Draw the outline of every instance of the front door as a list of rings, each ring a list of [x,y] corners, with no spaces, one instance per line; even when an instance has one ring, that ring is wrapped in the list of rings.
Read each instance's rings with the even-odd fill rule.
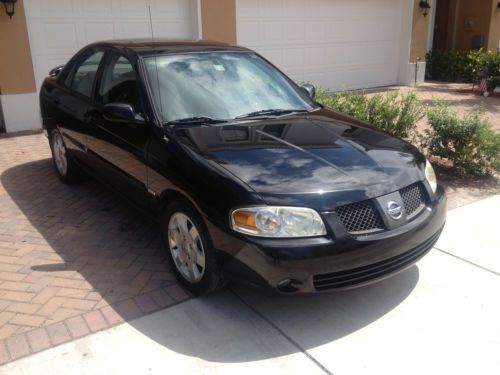
[[[135,200],[141,207],[146,208],[150,205],[147,190],[147,170],[146,161],[150,135],[149,125],[144,121],[143,108],[136,70],[130,61],[126,57],[114,52],[108,52],[95,95],[95,100],[88,112],[88,119],[90,130],[87,145],[89,154],[93,157],[96,172],[113,188]],[[130,104],[134,109],[137,115],[137,121],[114,120],[105,117],[103,113],[105,106],[113,103]]]
[[[448,43],[447,41],[448,37],[449,20],[450,4],[450,0],[438,0],[436,4],[435,17],[434,32],[433,43],[432,48],[437,50],[446,51]]]

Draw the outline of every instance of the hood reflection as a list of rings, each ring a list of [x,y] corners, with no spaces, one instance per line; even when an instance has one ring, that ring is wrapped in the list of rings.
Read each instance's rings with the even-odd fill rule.
[[[370,129],[344,123],[322,116],[298,116],[293,118],[277,119],[268,121],[183,129],[176,129],[177,135],[183,143],[204,158],[215,161],[259,193],[287,194],[294,193],[336,192],[363,188],[364,195],[371,196],[384,194],[387,189],[399,189],[395,185],[401,180],[419,180],[418,168],[409,168],[409,165],[415,164],[416,152],[412,147],[399,140]]]

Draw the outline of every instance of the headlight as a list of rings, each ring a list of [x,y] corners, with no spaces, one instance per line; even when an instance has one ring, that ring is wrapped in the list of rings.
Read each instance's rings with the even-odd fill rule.
[[[425,176],[434,194],[436,192],[437,186],[437,181],[435,173],[433,168],[429,161],[426,160],[425,172]]]
[[[281,207],[266,206],[262,207],[254,207],[237,209],[231,212],[231,219],[232,229],[238,232],[260,237],[288,238],[295,237],[309,237],[326,235],[326,230],[323,221],[317,212],[309,208],[291,207]]]

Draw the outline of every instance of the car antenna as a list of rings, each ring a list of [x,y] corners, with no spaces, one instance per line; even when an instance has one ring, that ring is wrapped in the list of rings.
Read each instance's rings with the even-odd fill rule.
[[[154,41],[154,33],[152,19],[151,11],[151,7],[149,4],[148,6],[149,20],[150,24],[151,36],[151,40]]]
[[[158,87],[158,92],[160,103],[160,110],[162,113],[161,105],[162,101],[161,96],[161,91],[159,88],[160,86],[157,60],[157,56],[154,56],[155,63],[156,79]],[[151,41],[154,42],[154,33],[152,19],[151,11],[151,7],[152,6],[148,5],[148,9],[149,19],[151,34]]]

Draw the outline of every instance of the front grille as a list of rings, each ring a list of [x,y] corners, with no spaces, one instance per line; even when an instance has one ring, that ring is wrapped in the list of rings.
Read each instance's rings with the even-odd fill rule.
[[[367,200],[338,207],[335,210],[338,217],[345,227],[347,231],[352,234],[365,234],[380,231],[386,229],[379,212],[373,200]],[[406,212],[406,219],[411,220],[425,208],[426,204],[426,195],[423,184],[420,181],[399,190],[400,195]]]
[[[363,233],[377,231],[385,229],[384,225],[377,210],[372,201],[368,200],[363,201],[338,207],[335,211],[348,232],[351,233]]]
[[[388,259],[369,265],[352,269],[326,274],[313,275],[313,284],[316,290],[320,291],[346,288],[370,282],[409,267],[430,250],[439,237],[441,230],[439,231],[423,243],[416,247],[404,253]]]
[[[418,214],[425,206],[425,196],[424,189],[421,183],[419,182],[408,186],[400,190],[400,194],[403,202],[406,213],[409,218]]]

